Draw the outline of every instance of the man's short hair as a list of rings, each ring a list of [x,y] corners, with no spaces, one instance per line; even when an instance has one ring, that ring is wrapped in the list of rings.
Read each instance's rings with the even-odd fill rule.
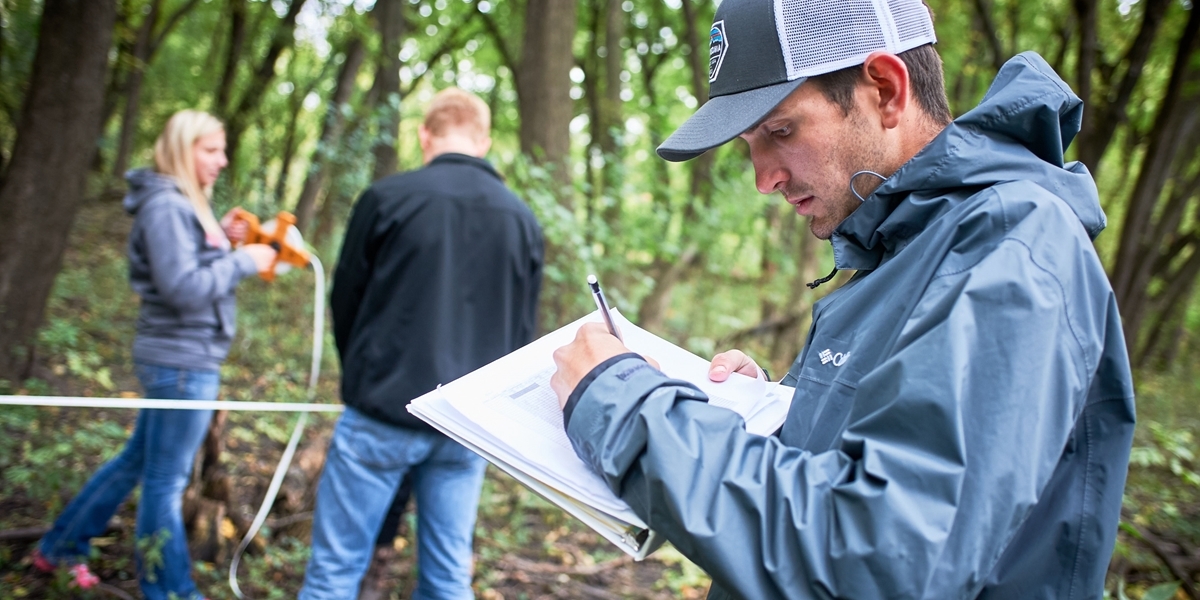
[[[477,139],[481,139],[490,136],[490,110],[486,103],[474,94],[455,87],[451,87],[438,92],[434,97],[425,114],[424,126],[434,136],[444,136],[451,130],[458,130],[468,134]]]
[[[923,112],[936,124],[943,125],[950,123],[953,119],[946,96],[942,61],[932,44],[926,44],[898,54],[907,67],[912,93]],[[815,83],[827,100],[841,108],[846,116],[854,109],[854,89],[862,76],[863,64],[854,66],[810,78],[808,84]]]

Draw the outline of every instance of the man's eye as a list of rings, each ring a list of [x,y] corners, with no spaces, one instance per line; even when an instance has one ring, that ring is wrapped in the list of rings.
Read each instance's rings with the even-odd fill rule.
[[[790,128],[786,127],[782,127],[780,128],[774,129],[770,132],[773,137],[785,137],[790,134]]]

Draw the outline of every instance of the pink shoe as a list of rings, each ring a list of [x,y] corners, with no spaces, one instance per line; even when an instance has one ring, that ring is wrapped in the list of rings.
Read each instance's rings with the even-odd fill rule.
[[[71,576],[71,584],[85,590],[92,588],[101,582],[100,578],[91,572],[87,565],[81,563],[69,567],[68,570]],[[48,574],[55,572],[58,567],[40,552],[40,549],[35,549],[31,556],[33,568],[41,573]]]
[[[34,569],[41,573],[48,574],[54,572],[56,568],[55,564],[50,561],[41,553],[40,549],[35,549],[31,555],[32,565]]]

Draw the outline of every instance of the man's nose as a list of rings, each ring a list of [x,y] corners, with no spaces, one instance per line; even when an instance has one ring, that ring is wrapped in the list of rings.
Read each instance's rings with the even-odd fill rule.
[[[771,194],[780,189],[788,181],[789,177],[787,170],[780,164],[775,162],[771,162],[761,158],[752,158],[752,162],[754,166],[756,179],[756,186],[759,192],[765,195]]]

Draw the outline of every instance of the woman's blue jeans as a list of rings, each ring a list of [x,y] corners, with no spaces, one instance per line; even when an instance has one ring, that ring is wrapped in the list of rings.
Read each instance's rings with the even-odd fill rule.
[[[58,518],[39,546],[42,553],[53,562],[69,564],[85,561],[90,551],[90,538],[103,534],[109,520],[139,481],[142,485],[142,496],[137,511],[136,535],[140,587],[147,600],[167,600],[172,594],[181,600],[200,597],[191,576],[191,563],[182,516],[182,495],[189,480],[196,452],[206,433],[212,416],[212,410],[143,409],[139,413],[134,431],[121,453],[98,470]],[[184,369],[137,362],[134,366],[147,398],[191,400],[213,400],[218,396],[219,376],[217,371]]]

